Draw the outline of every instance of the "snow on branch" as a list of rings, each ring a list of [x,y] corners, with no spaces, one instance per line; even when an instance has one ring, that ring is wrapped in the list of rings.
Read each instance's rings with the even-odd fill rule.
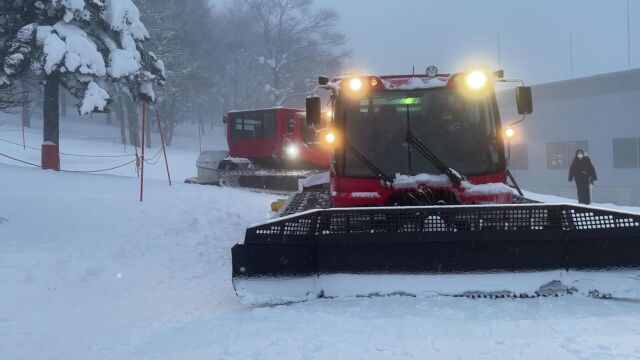
[[[105,9],[101,17],[107,22],[113,31],[129,33],[135,40],[142,41],[148,39],[149,35],[147,30],[140,20],[140,14],[138,8],[129,0],[105,0]]]
[[[89,37],[86,32],[79,27],[75,25],[60,21],[52,27],[46,26],[38,27],[38,39],[44,38],[45,70],[48,75],[57,69],[61,72],[78,72],[84,75],[104,76],[106,72],[104,60],[96,45]]]
[[[104,111],[106,107],[109,102],[110,98],[109,94],[97,84],[92,80],[88,85],[83,97],[82,102],[79,109],[81,115],[85,115],[89,114],[93,112],[100,112]]]

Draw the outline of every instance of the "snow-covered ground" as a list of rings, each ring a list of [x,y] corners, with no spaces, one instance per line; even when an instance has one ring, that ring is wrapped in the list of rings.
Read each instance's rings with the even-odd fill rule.
[[[137,201],[138,182],[132,166],[98,175],[48,172],[0,158],[0,359],[377,359],[636,359],[640,358],[640,303],[591,299],[580,296],[528,299],[411,298],[407,297],[324,299],[282,306],[266,307],[243,306],[231,286],[230,246],[243,239],[245,226],[268,219],[270,202],[275,196],[230,189],[182,184],[183,178],[194,175],[198,143],[182,135],[169,155],[176,184],[169,188],[161,166],[150,167],[144,204]],[[112,142],[63,138],[61,151],[103,154],[123,153],[122,147]],[[63,158],[63,169],[86,169],[117,164],[117,160]],[[0,152],[37,163],[38,153],[0,142]],[[97,125],[75,126],[78,137],[90,137]],[[20,142],[21,135],[0,132],[0,138]],[[28,136],[28,143],[37,147],[40,137],[37,131]],[[63,136],[74,134],[63,127]],[[209,147],[224,146],[223,140]]]

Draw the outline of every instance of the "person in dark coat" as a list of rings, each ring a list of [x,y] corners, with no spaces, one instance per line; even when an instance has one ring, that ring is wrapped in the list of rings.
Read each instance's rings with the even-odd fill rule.
[[[583,150],[580,149],[576,151],[576,155],[571,164],[568,178],[569,182],[573,181],[575,179],[577,190],[578,199],[579,203],[589,205],[591,202],[591,196],[590,185],[594,185],[594,183],[597,179],[596,171],[589,157],[585,155]]]

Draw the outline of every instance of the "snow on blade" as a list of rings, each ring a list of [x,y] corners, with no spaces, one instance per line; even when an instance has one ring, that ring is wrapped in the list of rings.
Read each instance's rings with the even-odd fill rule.
[[[348,297],[405,295],[415,297],[454,296],[484,296],[525,297],[548,296],[574,294],[584,296],[640,300],[640,271],[608,271],[598,272],[557,270],[542,272],[451,274],[377,274],[373,275],[351,274],[335,274],[295,278],[234,279],[234,287],[244,303],[253,305],[276,304],[305,301],[318,297],[337,298]]]
[[[235,279],[233,283],[237,294],[245,305],[274,305],[305,301],[316,298],[321,294],[316,288],[317,282],[313,277],[302,277],[300,278],[289,278],[285,279],[267,278],[255,280],[249,279]]]

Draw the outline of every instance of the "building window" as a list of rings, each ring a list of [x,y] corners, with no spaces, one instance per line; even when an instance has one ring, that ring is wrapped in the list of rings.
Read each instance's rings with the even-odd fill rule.
[[[624,169],[625,168],[638,168],[640,164],[639,138],[619,138],[617,139],[613,139],[613,146],[614,168]]]
[[[576,141],[572,142],[559,142],[547,143],[547,169],[568,169],[574,157],[577,150],[581,149],[588,153],[588,141]]]
[[[526,144],[510,144],[510,168],[514,170],[528,170],[528,149]]]

